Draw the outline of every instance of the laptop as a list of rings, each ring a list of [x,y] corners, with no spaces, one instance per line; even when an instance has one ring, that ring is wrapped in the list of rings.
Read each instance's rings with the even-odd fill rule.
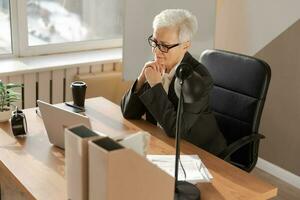
[[[88,128],[91,128],[91,124],[89,119],[88,117],[59,107],[45,102],[37,99],[37,103],[40,110],[41,116],[43,120],[47,133],[50,143],[54,145],[63,149],[64,149],[64,129],[71,126],[78,125],[79,124],[84,125]]]

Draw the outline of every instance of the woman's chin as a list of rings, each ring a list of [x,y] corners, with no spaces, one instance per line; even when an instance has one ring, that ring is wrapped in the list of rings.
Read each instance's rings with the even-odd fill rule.
[[[164,65],[165,64],[165,60],[163,59],[158,58],[157,61],[158,63]]]

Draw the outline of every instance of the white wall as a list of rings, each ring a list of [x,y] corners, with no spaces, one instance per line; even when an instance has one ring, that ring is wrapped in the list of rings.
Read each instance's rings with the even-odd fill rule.
[[[151,50],[147,41],[148,36],[152,34],[152,23],[154,16],[163,10],[169,8],[181,8],[190,10],[198,18],[199,30],[192,42],[192,47],[190,52],[196,57],[199,57],[203,50],[209,48],[213,48],[214,44],[215,16],[216,1],[214,0],[156,0],[127,0],[125,4],[125,18],[123,36],[123,52],[124,80],[133,80],[137,77],[145,62],[152,59]]]
[[[225,49],[231,51],[238,52],[250,55],[254,55],[294,23],[300,18],[300,0],[222,0],[218,0],[217,7],[216,32],[215,43],[216,48]]]

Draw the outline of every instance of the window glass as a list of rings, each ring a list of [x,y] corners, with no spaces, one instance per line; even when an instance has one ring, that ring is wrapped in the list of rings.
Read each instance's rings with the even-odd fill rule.
[[[31,46],[59,43],[94,40],[118,39],[122,37],[123,0],[27,0],[28,43]]]

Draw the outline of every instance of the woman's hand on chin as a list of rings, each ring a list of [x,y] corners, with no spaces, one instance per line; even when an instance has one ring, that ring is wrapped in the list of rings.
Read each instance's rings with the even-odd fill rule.
[[[157,62],[158,61],[153,61],[146,63],[147,65],[148,66],[144,65],[146,66],[144,71],[145,77],[150,86],[152,87],[157,84],[160,83],[161,83],[162,77],[164,73],[165,69],[165,67]]]

